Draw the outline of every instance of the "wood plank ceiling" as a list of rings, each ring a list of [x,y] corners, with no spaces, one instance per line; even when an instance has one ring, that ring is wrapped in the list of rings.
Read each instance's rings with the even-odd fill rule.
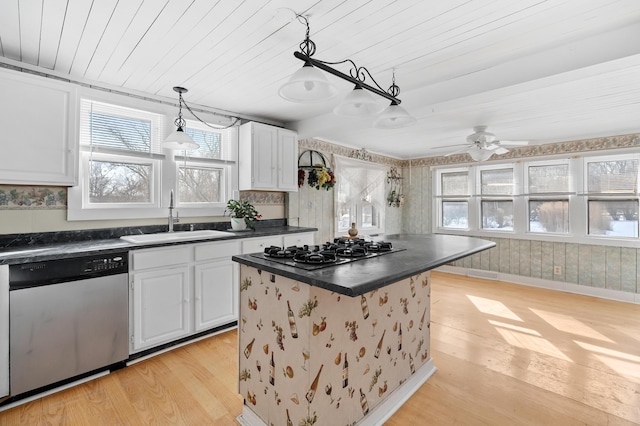
[[[484,124],[501,139],[524,139],[538,143],[640,132],[640,2],[633,0],[352,0],[244,1],[174,0],[3,0],[0,4],[0,62],[82,82],[176,101],[172,86],[181,85],[190,89],[184,98],[192,104],[283,123],[298,130],[301,137],[316,137],[401,158],[415,158],[446,153],[430,148],[463,143],[474,125]],[[299,105],[282,100],[276,91],[302,63],[293,57],[306,30],[295,18],[291,7],[310,18],[312,40],[319,46],[315,57],[332,62],[348,58],[369,70],[384,89],[389,86],[394,68],[404,107],[419,120],[415,127],[390,131],[372,129],[370,120],[336,117],[331,111],[342,97],[317,105]],[[330,76],[346,96],[351,84]]]

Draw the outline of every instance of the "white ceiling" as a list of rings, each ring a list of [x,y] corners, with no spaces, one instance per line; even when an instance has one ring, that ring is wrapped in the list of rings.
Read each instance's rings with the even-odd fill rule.
[[[178,85],[190,89],[184,99],[191,104],[284,123],[297,130],[302,138],[314,137],[399,158],[413,158],[437,155],[453,150],[432,148],[464,143],[473,126],[483,124],[500,139],[523,140],[542,143],[640,132],[640,0],[298,0],[294,1],[274,0],[1,0],[0,9],[0,61],[129,92],[176,100],[172,87]],[[315,106],[287,102],[277,95],[278,88],[303,64],[293,56],[306,32],[289,8],[310,17],[311,38],[317,45],[315,58],[333,62],[350,57],[358,66],[366,66],[382,87],[389,87],[394,67],[403,107],[418,119],[417,126],[397,130],[372,129],[370,120],[352,120],[331,114],[339,99]],[[346,94],[353,85],[332,76],[328,77]],[[348,74],[346,65],[335,67]]]

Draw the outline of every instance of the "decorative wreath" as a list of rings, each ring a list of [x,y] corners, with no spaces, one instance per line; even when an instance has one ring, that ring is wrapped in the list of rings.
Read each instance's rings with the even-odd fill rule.
[[[307,180],[308,185],[318,190],[322,188],[329,190],[335,185],[336,181],[335,175],[331,169],[318,165],[309,170]],[[299,169],[298,174],[298,186],[300,187],[304,185],[305,176],[305,172],[303,169]]]
[[[334,187],[336,180],[334,172],[327,166],[328,161],[324,155],[317,151],[309,150],[300,154],[298,164],[298,188],[304,186],[305,182],[305,177],[308,185],[318,190],[322,188],[328,190]],[[314,155],[322,161],[321,163],[315,163],[313,160]],[[305,155],[308,157],[303,159]]]

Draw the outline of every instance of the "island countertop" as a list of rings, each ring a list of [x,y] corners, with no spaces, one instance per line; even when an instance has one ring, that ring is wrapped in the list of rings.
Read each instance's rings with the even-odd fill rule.
[[[426,235],[397,234],[395,235],[385,235],[383,239],[392,242],[394,247],[402,250],[373,258],[309,271],[254,257],[249,254],[233,256],[232,260],[245,265],[286,277],[324,289],[349,296],[358,296],[419,273],[433,269],[459,259],[495,247],[494,242],[472,237],[430,234]]]

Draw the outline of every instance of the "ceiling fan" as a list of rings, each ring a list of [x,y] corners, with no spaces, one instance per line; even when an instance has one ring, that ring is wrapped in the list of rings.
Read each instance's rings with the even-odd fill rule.
[[[474,161],[483,161],[487,160],[494,154],[501,155],[510,151],[505,147],[523,146],[528,144],[528,141],[516,141],[498,140],[495,134],[486,131],[487,126],[483,125],[473,127],[474,133],[466,137],[468,143],[453,146],[465,146],[462,148],[444,155],[448,156],[465,152],[469,154]]]

